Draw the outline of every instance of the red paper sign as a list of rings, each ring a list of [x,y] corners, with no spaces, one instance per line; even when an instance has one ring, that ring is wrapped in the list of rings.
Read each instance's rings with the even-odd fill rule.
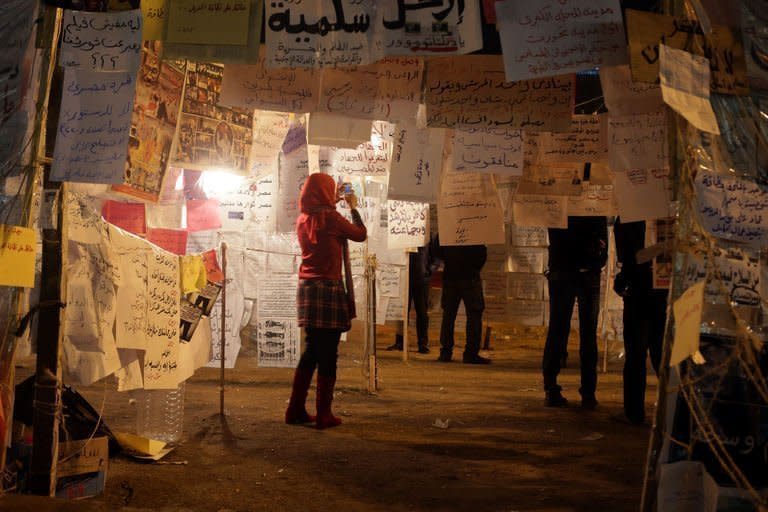
[[[190,232],[217,229],[221,227],[221,221],[220,217],[219,204],[218,200],[211,199],[205,200],[189,200],[186,202],[187,214],[187,227]]]
[[[108,200],[104,202],[102,209],[102,215],[106,221],[115,225],[129,232],[139,235],[144,235],[146,232],[146,226],[145,205],[142,203],[131,203]]]
[[[147,232],[147,240],[152,243],[168,251],[178,255],[184,255],[186,252],[188,233],[186,230],[181,230],[157,228],[149,228]]]
[[[215,250],[210,250],[202,253],[203,263],[206,270],[206,277],[209,282],[220,283],[224,281],[224,276],[223,272],[219,266]]]

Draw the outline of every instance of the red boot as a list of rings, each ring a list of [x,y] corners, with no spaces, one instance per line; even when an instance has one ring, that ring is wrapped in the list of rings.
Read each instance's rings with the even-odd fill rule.
[[[341,424],[342,420],[332,414],[331,407],[336,378],[323,376],[318,373],[317,380],[317,397],[316,399],[317,409],[316,428],[321,429],[335,427]]]
[[[311,383],[314,370],[309,370],[297,368],[294,375],[292,391],[288,407],[285,413],[285,424],[296,424],[309,423],[315,421],[316,417],[308,414],[306,410],[306,400],[309,387]]]

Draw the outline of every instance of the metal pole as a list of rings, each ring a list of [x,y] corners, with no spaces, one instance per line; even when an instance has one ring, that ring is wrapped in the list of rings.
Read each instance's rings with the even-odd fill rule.
[[[221,294],[222,294],[221,307],[221,324],[220,375],[220,416],[224,417],[224,403],[225,381],[226,337],[227,339],[226,324],[226,291],[227,269],[227,258],[226,253],[227,247],[226,243],[222,243],[221,247],[222,263],[222,270],[223,276]]]
[[[409,295],[410,285],[410,253],[406,253],[405,280],[405,286],[401,281],[401,287],[400,294],[405,297],[403,305],[403,353],[402,358],[404,362],[407,362],[409,358],[408,352],[409,348],[409,313],[410,299]],[[403,295],[403,288],[405,288],[405,292]]]
[[[368,334],[369,359],[368,361],[369,369],[368,392],[377,392],[378,377],[377,372],[376,339],[376,288],[375,284],[376,260],[375,254],[367,260],[367,268],[366,272],[368,284],[368,326],[367,324]]]

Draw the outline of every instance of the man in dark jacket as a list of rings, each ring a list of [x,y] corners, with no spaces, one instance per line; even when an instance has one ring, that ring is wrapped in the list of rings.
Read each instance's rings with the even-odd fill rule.
[[[416,323],[418,343],[418,352],[422,354],[430,353],[428,335],[429,319],[428,315],[430,279],[432,272],[433,255],[431,244],[418,248],[417,252],[409,252],[408,309],[409,313],[412,303],[416,313]],[[403,333],[398,333],[393,344],[385,349],[389,351],[395,350],[403,351]]]
[[[462,362],[470,364],[489,364],[491,360],[479,355],[482,332],[482,316],[484,309],[484,301],[482,283],[480,272],[487,259],[487,249],[485,245],[469,245],[465,246],[438,246],[438,256],[444,263],[441,303],[443,314],[440,335],[441,350],[438,361],[451,362],[454,343],[454,326],[459,304],[463,300],[467,318],[465,348]]]
[[[550,310],[548,331],[543,354],[542,366],[547,407],[562,407],[568,404],[561,393],[561,387],[556,383],[561,367],[562,355],[565,351],[570,330],[570,321],[575,301],[578,297],[581,379],[581,404],[583,408],[593,409],[598,405],[595,395],[597,379],[597,327],[600,303],[600,284],[601,270],[607,260],[607,222],[605,217],[569,217],[567,229],[549,229],[548,285]]]
[[[668,290],[664,289],[654,289],[652,263],[649,261],[641,264],[637,263],[637,253],[645,247],[646,222],[622,223],[617,219],[614,230],[617,258],[621,268],[614,280],[614,291],[623,297],[624,304],[623,317],[623,332],[625,355],[623,379],[624,414],[629,423],[642,424],[645,419],[646,360],[649,353],[653,368],[658,373],[660,363],[666,319],[667,299]]]

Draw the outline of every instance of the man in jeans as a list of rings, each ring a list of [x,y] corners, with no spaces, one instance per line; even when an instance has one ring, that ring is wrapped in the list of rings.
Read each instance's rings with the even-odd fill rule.
[[[569,401],[561,395],[561,388],[556,382],[561,368],[562,354],[566,351],[574,302],[578,297],[581,379],[581,404],[583,408],[593,409],[598,405],[595,394],[597,379],[597,328],[600,299],[600,284],[601,270],[607,260],[607,223],[605,217],[569,217],[567,229],[549,229],[548,283],[550,314],[548,331],[543,354],[542,366],[546,399],[545,404],[551,407],[565,407]]]
[[[465,348],[463,355],[463,362],[469,364],[489,364],[491,360],[479,355],[482,332],[482,316],[484,309],[484,301],[482,283],[480,272],[487,259],[487,249],[485,245],[469,245],[465,246],[438,246],[438,255],[444,263],[441,304],[443,313],[440,335],[441,350],[438,362],[451,362],[454,343],[454,325],[460,302],[463,300],[467,318]]]

